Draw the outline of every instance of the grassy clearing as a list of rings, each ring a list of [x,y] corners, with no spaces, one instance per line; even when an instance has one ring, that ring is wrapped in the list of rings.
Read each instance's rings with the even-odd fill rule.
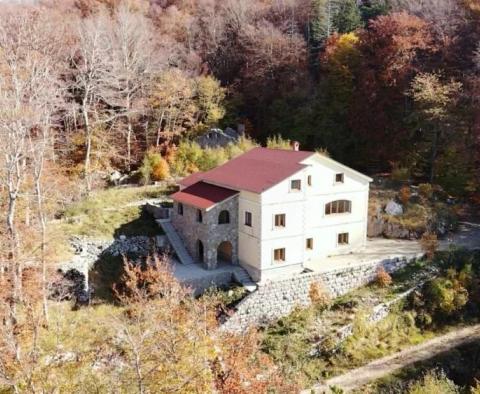
[[[68,207],[61,213],[62,221],[55,226],[68,236],[75,235],[88,236],[98,238],[112,238],[122,234],[128,236],[141,235],[152,236],[161,234],[161,230],[150,215],[144,213],[140,206],[128,206],[129,203],[146,199],[159,198],[171,192],[163,187],[145,186],[132,188],[117,188],[100,191],[85,199]]]

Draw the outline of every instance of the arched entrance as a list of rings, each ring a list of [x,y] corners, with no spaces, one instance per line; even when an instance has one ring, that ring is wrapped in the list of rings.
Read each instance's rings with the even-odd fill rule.
[[[217,262],[225,262],[232,263],[233,249],[231,242],[227,241],[223,241],[225,242],[220,243],[217,249]]]
[[[200,262],[204,262],[204,246],[201,240],[198,240],[197,243],[197,257]]]

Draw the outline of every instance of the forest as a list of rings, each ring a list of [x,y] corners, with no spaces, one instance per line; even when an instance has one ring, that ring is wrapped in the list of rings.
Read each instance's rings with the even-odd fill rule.
[[[52,274],[48,264],[59,258],[58,236],[50,225],[67,206],[111,185],[113,174],[129,183],[149,183],[213,168],[257,144],[286,148],[289,140],[299,141],[303,150],[316,150],[368,174],[386,174],[399,181],[413,180],[440,186],[449,197],[480,204],[480,0],[40,0],[26,4],[1,3],[0,8],[0,331],[0,392],[111,392],[199,392],[213,386],[222,393],[291,392],[299,387],[276,376],[273,361],[260,351],[260,341],[254,332],[241,337],[218,337],[212,334],[214,310],[207,310],[209,302],[180,302],[183,287],[156,290],[164,297],[145,306],[145,293],[117,300],[123,306],[112,315],[100,306],[98,338],[87,335],[94,325],[84,310],[72,316],[61,307],[49,308]],[[213,128],[246,130],[238,144],[224,149],[202,149],[192,140]],[[65,314],[76,324],[78,336],[87,349],[72,370],[54,367],[65,361],[48,355],[74,343]],[[102,377],[85,373],[72,380],[73,374],[87,365],[108,365],[120,354],[124,359],[125,382],[109,369]],[[169,327],[141,336],[153,321],[170,318]],[[150,369],[160,357],[170,358],[174,353],[179,357],[163,370]],[[161,271],[161,283],[170,283],[169,274]],[[181,340],[188,331],[192,341]],[[138,364],[145,355],[145,365]]]

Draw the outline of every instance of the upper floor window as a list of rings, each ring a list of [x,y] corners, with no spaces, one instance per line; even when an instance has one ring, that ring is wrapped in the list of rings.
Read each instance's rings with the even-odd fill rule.
[[[218,222],[218,224],[225,224],[230,223],[229,212],[226,210],[222,210],[219,215]]]
[[[203,218],[202,211],[199,209],[197,209],[197,222],[201,223],[203,222]]]
[[[247,211],[245,213],[245,225],[248,226],[252,227],[252,213]]]
[[[337,200],[329,203],[325,205],[325,213],[326,215],[343,213],[351,213],[351,201],[347,200]]]
[[[301,189],[301,180],[297,180],[299,179],[295,180],[292,180],[291,183],[291,190],[298,191],[302,190]]]
[[[312,186],[312,177],[313,176],[309,175],[307,177],[307,182],[308,186]]]
[[[344,173],[337,173],[335,176],[335,182],[338,183],[344,183]]]
[[[177,212],[179,215],[183,215],[183,205],[182,203],[178,203],[177,208]]]
[[[285,252],[285,248],[280,248],[278,249],[274,249],[274,261],[277,262],[281,262],[285,261],[286,257],[285,258],[286,253]]]
[[[275,219],[274,221],[275,227],[285,227],[286,225],[286,215],[284,214],[277,214],[275,215]]]

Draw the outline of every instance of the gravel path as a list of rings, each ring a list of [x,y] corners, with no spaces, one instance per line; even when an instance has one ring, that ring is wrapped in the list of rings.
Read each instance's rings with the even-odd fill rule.
[[[376,360],[362,367],[353,370],[347,373],[327,380],[321,385],[317,385],[310,389],[303,391],[302,394],[319,393],[329,393],[329,387],[335,386],[340,388],[347,392],[361,387],[368,383],[388,375],[411,364],[421,361],[427,360],[460,345],[480,339],[480,324],[463,328],[435,338],[386,357]]]

